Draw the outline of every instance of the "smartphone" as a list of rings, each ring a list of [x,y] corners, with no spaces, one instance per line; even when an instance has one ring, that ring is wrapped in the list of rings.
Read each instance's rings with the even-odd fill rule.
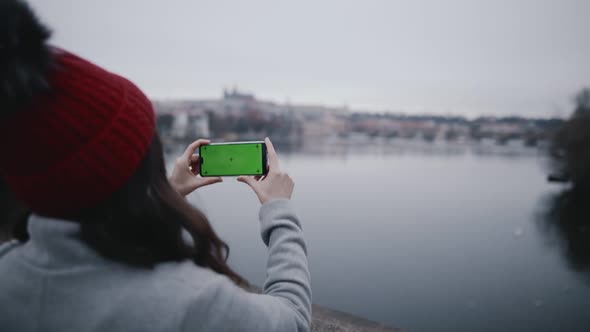
[[[252,142],[239,142],[215,143],[199,146],[200,170],[200,175],[204,177],[223,176],[254,175],[265,175],[267,172],[267,152],[265,143],[262,141],[256,141]]]

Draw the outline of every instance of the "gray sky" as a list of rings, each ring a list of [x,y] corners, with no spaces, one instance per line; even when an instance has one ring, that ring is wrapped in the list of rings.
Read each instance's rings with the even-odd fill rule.
[[[55,32],[53,42],[129,78],[140,86],[149,96],[158,98],[177,97],[211,98],[220,96],[223,87],[235,85],[262,98],[281,102],[347,105],[354,109],[386,110],[443,114],[488,115],[566,116],[570,113],[572,95],[583,86],[590,86],[590,1],[584,0],[406,0],[299,0],[295,1],[265,0],[234,1],[220,0],[201,1],[177,0],[30,0],[39,15]]]

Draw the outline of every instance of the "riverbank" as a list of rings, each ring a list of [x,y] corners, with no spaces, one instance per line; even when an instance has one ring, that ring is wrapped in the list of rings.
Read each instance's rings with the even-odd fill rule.
[[[336,332],[401,332],[402,330],[394,328],[346,313],[322,307],[317,305],[313,305],[313,318],[311,331],[323,332],[325,331]]]
[[[390,327],[383,324],[366,319],[347,313],[327,308],[314,304],[312,306],[312,318],[311,331],[324,332],[403,332],[399,329]],[[253,293],[261,294],[261,288],[251,285],[245,289]]]

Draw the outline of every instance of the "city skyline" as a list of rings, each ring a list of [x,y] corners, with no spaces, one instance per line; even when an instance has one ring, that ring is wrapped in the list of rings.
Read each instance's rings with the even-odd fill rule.
[[[355,2],[313,1],[284,2],[266,1],[233,2],[227,1],[173,1],[163,5],[158,1],[52,1],[30,0],[40,17],[54,30],[53,43],[78,53],[134,81],[152,98],[194,99],[217,98],[223,88],[235,85],[264,99],[279,103],[320,104],[335,107],[347,106],[354,110],[463,115],[470,117],[486,115],[540,117],[568,117],[572,108],[571,97],[583,87],[590,85],[590,66],[586,63],[590,55],[590,43],[585,35],[590,25],[584,14],[590,12],[590,3],[579,0],[523,0],[506,2],[453,0],[444,2],[372,1]]]

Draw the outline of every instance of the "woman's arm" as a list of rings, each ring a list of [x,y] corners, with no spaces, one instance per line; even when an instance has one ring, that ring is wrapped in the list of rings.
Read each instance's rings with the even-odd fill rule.
[[[260,210],[261,234],[263,242],[268,246],[267,276],[263,286],[263,294],[254,294],[246,292],[224,277],[220,277],[206,286],[187,314],[182,331],[208,330],[239,331],[309,331],[311,320],[311,288],[307,257],[307,251],[301,225],[292,207],[290,199],[294,185],[291,179],[287,174],[280,171],[277,157],[271,142],[267,139],[269,171],[265,178],[240,177],[238,180],[246,183],[252,187],[263,204]]]
[[[300,224],[288,200],[271,200],[263,205],[260,211],[261,225],[261,233],[263,240],[268,247],[267,276],[263,286],[263,295],[246,292],[224,276],[220,276],[212,282],[207,284],[188,310],[183,323],[183,331],[279,331],[283,332],[298,331],[309,331],[311,320],[311,286],[306,254],[306,247]]]
[[[301,225],[293,210],[290,201],[282,199],[265,203],[260,210],[261,230],[262,239],[269,249],[267,265],[267,276],[263,286],[263,293],[284,299],[290,307],[298,313],[298,330],[303,330],[306,325],[308,329],[311,321],[311,280],[307,258],[307,249],[303,234]]]

